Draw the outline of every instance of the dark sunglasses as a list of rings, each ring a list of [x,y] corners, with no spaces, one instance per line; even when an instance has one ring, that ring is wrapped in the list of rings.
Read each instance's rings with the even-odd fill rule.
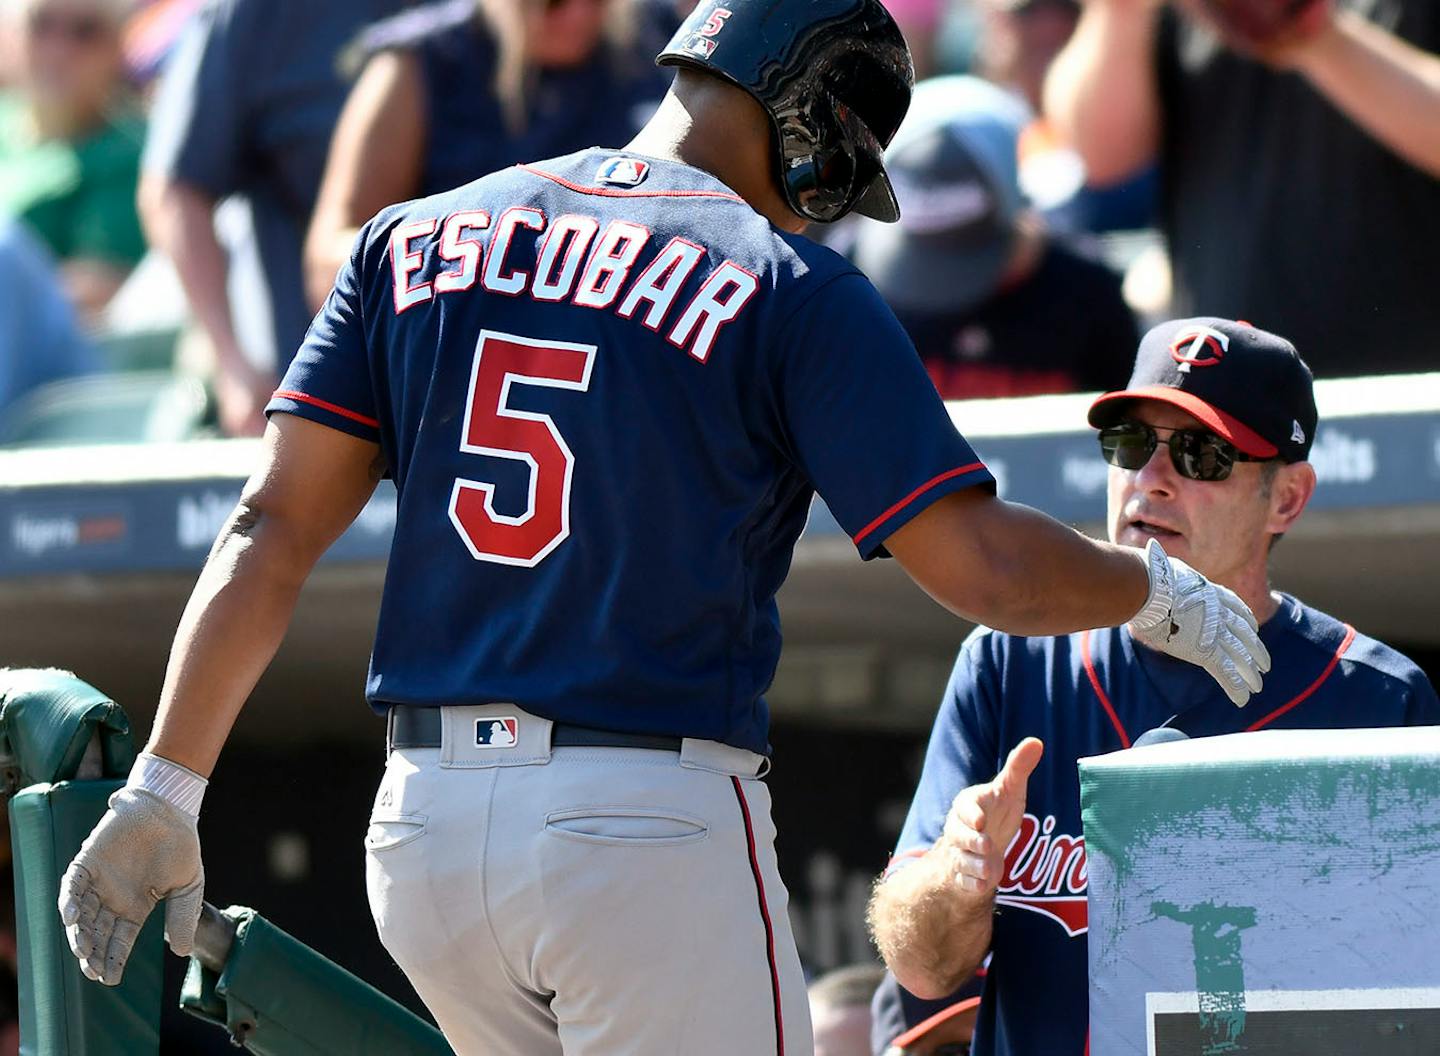
[[[1210,432],[1199,429],[1172,429],[1166,442],[1173,466],[1180,475],[1188,479],[1204,481],[1222,481],[1229,477],[1235,462],[1262,462],[1271,460],[1252,456],[1238,450],[1234,445]],[[1147,464],[1158,446],[1159,440],[1156,428],[1143,423],[1130,421],[1099,429],[1099,441],[1104,459],[1109,464],[1126,470],[1138,470]]]
[[[103,18],[93,15],[68,15],[42,8],[31,13],[28,22],[30,34],[38,38],[59,36],[79,45],[94,44],[107,35],[109,27]]]

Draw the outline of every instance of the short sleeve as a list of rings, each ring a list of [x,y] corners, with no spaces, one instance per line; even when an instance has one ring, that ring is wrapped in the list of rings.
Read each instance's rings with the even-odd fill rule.
[[[795,311],[783,327],[774,353],[781,358],[780,404],[794,457],[864,557],[885,556],[883,541],[941,496],[968,487],[994,484],[992,476],[956,429],[903,328],[869,282],[857,272],[848,272],[828,281]]]
[[[1410,697],[1406,721],[1411,725],[1440,726],[1440,700],[1433,685],[1423,672],[1416,666],[1410,679],[1409,693]]]
[[[921,776],[892,858],[891,870],[929,850],[942,833],[947,814],[956,794],[970,785],[991,780],[998,771],[998,728],[999,676],[991,652],[997,644],[992,631],[979,627],[962,646],[932,729]]]
[[[210,2],[191,20],[166,68],[153,105],[142,164],[146,172],[156,172],[196,186],[219,198],[237,190],[242,178],[244,78],[248,50],[233,20],[234,2]]]
[[[327,300],[311,324],[305,338],[266,409],[267,415],[277,412],[291,413],[378,444],[380,436],[366,331],[361,306],[361,259],[369,227],[360,232],[351,256],[340,271]]]

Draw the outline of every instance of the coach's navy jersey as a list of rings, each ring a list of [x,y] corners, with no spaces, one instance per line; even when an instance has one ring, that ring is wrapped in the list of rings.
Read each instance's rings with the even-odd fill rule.
[[[553,719],[625,730],[709,738],[764,752],[768,717],[763,699],[781,648],[775,596],[817,488],[865,558],[881,553],[883,540],[943,494],[993,480],[949,420],[906,335],[865,278],[834,252],[776,229],[712,176],[682,164],[597,149],[502,171],[453,191],[385,210],[368,224],[268,409],[299,415],[381,444],[399,493],[398,515],[366,693],[374,705],[510,702]]]
[[[1006,858],[993,926],[992,957],[973,1051],[979,1056],[1079,1056],[1086,1051],[1088,1016],[1086,868],[1076,760],[1126,747],[1141,734],[1178,714],[1176,725],[1196,737],[1263,728],[1341,728],[1440,724],[1440,702],[1425,675],[1403,655],[1287,595],[1260,634],[1274,662],[1260,693],[1238,710],[1203,669],[1137,645],[1126,630],[1107,629],[1056,637],[1023,638],[980,629],[963,646],[934,727],[918,789],[897,846],[894,870],[938,839],[950,804],[961,788],[994,778],[1010,749],[1028,735],[1042,739],[1046,752],[1028,784],[1027,813]]]

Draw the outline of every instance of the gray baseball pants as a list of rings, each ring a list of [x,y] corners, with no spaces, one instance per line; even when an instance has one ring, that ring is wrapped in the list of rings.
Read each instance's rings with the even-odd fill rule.
[[[441,747],[392,750],[366,835],[367,891],[381,941],[407,975],[459,1056],[810,1056],[813,1045],[803,977],[787,915],[788,895],[776,868],[768,789],[760,779],[764,757],[715,742],[686,739],[680,752],[629,748],[550,747],[550,722],[506,705],[444,708]]]

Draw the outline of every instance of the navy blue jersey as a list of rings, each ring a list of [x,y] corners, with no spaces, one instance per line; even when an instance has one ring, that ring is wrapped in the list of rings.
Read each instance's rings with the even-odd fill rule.
[[[496,173],[451,192],[384,210],[367,225],[268,410],[297,414],[381,444],[399,493],[398,515],[367,688],[374,705],[512,702],[546,717],[615,729],[709,738],[764,752],[769,718],[763,698],[778,659],[780,636],[775,599],[817,488],[865,558],[881,553],[883,540],[941,495],[993,480],[949,419],[901,327],[864,277],[834,252],[776,229],[715,178],[683,164],[594,150]]]
[[[934,726],[919,786],[897,846],[894,868],[933,845],[951,803],[961,788],[994,778],[1010,749],[1027,735],[1043,740],[1046,754],[1028,782],[1027,813],[1008,854],[996,901],[990,966],[973,1051],[979,1056],[1079,1056],[1086,1051],[1088,1022],[1087,879],[1076,760],[1126,747],[1141,734],[1180,713],[1177,725],[1196,737],[1264,728],[1348,728],[1440,724],[1440,702],[1425,675],[1403,655],[1287,595],[1279,609],[1260,629],[1273,661],[1262,691],[1238,710],[1203,669],[1136,645],[1127,631],[1112,628],[1057,637],[1027,638],[980,630],[966,640]]]

